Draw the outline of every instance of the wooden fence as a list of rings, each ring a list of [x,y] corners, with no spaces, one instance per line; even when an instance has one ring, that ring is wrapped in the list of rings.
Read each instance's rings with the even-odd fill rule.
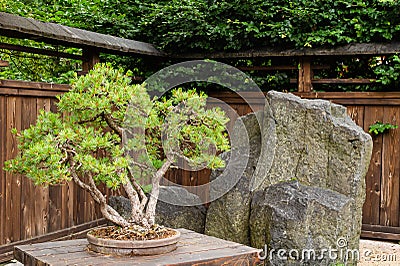
[[[46,234],[89,222],[87,226],[94,225],[90,222],[102,218],[89,194],[80,189],[73,183],[67,183],[63,185],[46,187],[46,188],[36,186],[28,179],[19,175],[11,174],[3,170],[4,161],[13,158],[17,151],[16,137],[10,133],[11,128],[24,129],[34,122],[40,109],[55,111],[55,95],[65,92],[70,88],[65,85],[56,85],[41,83],[1,80],[0,85],[0,192],[0,246]]]
[[[55,96],[68,90],[68,86],[29,82],[11,81],[0,81],[0,219],[0,254],[14,243],[22,240],[34,238],[38,236],[50,236],[54,237],[73,232],[72,228],[84,229],[93,225],[101,216],[90,195],[80,189],[72,183],[44,188],[34,186],[30,180],[19,175],[13,175],[2,170],[5,161],[13,157],[17,152],[15,136],[10,133],[11,128],[24,129],[34,122],[39,110],[43,109],[55,111]],[[371,163],[367,177],[367,198],[364,206],[363,229],[364,236],[396,239],[400,239],[400,212],[399,199],[400,157],[399,150],[400,128],[374,138],[374,148]],[[395,124],[400,124],[400,93],[302,93],[301,97],[327,99],[347,106],[350,116],[362,127],[367,131],[370,124],[378,120]],[[189,172],[179,170],[168,173],[168,179],[179,184],[194,186],[207,183],[209,179],[209,171]],[[243,115],[252,111],[242,99],[230,93],[211,93],[210,96],[217,98],[227,103],[232,109],[227,111],[228,115],[233,118],[228,127],[232,127],[235,114]],[[262,109],[262,103],[248,96],[255,105],[254,111]],[[211,100],[209,105],[220,105],[215,101]],[[208,195],[200,195],[206,199]]]

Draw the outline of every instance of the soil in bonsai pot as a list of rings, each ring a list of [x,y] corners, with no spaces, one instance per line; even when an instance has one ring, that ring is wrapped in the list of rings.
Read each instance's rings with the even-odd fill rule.
[[[153,225],[150,229],[142,227],[137,225],[132,225],[134,226],[124,228],[119,226],[110,226],[102,228],[92,230],[89,234],[98,238],[106,239],[121,240],[135,241],[148,240],[152,240],[168,238],[174,236],[176,233],[176,231],[159,225]]]

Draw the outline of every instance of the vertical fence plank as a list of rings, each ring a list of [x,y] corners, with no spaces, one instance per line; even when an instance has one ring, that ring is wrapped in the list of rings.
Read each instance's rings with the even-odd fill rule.
[[[371,224],[380,225],[380,214],[381,192],[381,179],[382,157],[382,147],[383,139],[381,134],[377,136],[373,136],[373,150],[369,167],[367,174],[366,183],[366,198],[365,203],[363,209],[363,224]],[[383,106],[365,106],[364,123],[364,131],[368,132],[369,126],[373,124],[377,121],[383,121]]]
[[[75,225],[75,222],[73,218],[75,213],[74,212],[74,206],[75,199],[74,201],[75,186],[73,181],[70,181],[65,184],[66,189],[65,196],[66,206],[65,206],[68,210],[68,214],[66,218],[67,227],[71,227]]]
[[[6,105],[4,96],[0,96],[0,245],[4,244],[6,243],[4,231],[5,230],[4,221],[6,220],[5,211],[6,207],[5,186],[5,173],[3,169],[6,153],[6,142],[7,142],[5,129],[6,119]]]
[[[76,214],[77,223],[79,224],[84,222],[84,206],[85,202],[84,191],[80,188],[76,186],[77,187],[76,194],[76,205],[77,209]]]
[[[381,188],[382,192],[381,197],[381,220],[380,218],[381,225],[390,226],[399,226],[399,189],[400,169],[399,160],[400,150],[399,144],[400,134],[398,130],[390,130],[390,132],[383,134],[383,142],[382,155],[383,159],[382,168],[382,179]],[[400,120],[400,113],[397,107],[392,107],[384,106],[384,123],[399,124]]]
[[[21,176],[17,174],[6,173],[6,202],[7,200],[6,209],[6,228],[7,242],[12,242],[20,240],[21,236],[21,227],[20,229],[21,221]],[[11,129],[16,128],[19,132],[21,129],[21,120],[22,102],[20,97],[11,97],[7,97],[7,120],[6,137],[7,141],[6,146],[7,152],[6,159],[10,159],[15,157],[17,153],[17,140],[15,135],[11,134]]]
[[[61,229],[61,194],[59,186],[49,186],[49,187],[38,190],[38,197],[43,200],[37,202],[37,209],[42,210],[40,217],[37,217],[37,227],[42,231],[55,231]],[[37,98],[37,115],[42,110],[49,112],[51,107],[49,99],[44,98]]]
[[[94,212],[95,210],[95,203],[92,197],[89,193],[85,191],[85,203],[86,201],[85,210],[85,222],[87,222],[93,220],[96,216]]]
[[[347,113],[356,124],[362,128],[364,127],[364,111],[365,107],[363,106],[347,106]]]
[[[36,204],[35,208],[37,212],[37,216],[36,229],[37,234],[42,235],[49,231],[49,191],[50,187],[38,186],[36,189],[36,193],[38,200],[36,200]],[[39,97],[36,101],[36,114],[39,115],[40,109],[44,109],[46,112],[50,112],[50,97],[40,99]]]
[[[11,182],[12,176],[9,172],[5,172],[5,202],[6,202],[5,206],[4,223],[3,221],[4,230],[5,244],[10,243],[12,240],[11,234],[12,230],[11,219],[10,214],[11,216]],[[6,112],[5,133],[6,146],[5,144],[5,160],[8,160],[11,155],[13,149],[12,142],[12,136],[10,131],[13,126],[14,125],[10,125],[10,113],[12,113],[12,104],[10,104],[10,100],[8,96],[5,99]]]
[[[37,189],[34,185],[33,181],[23,175],[21,182],[22,186],[21,203],[22,218],[21,225],[21,239],[28,239],[39,234],[36,230],[36,218],[40,210],[36,210],[36,202],[42,199],[37,197],[36,189]],[[22,125],[22,130],[29,128],[29,126],[35,122],[36,118],[36,99],[31,97],[23,97],[22,100],[22,111],[21,115]]]

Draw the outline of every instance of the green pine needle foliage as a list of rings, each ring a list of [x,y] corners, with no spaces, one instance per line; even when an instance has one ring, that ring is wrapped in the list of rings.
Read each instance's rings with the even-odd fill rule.
[[[130,167],[135,179],[140,179],[139,172],[146,173],[145,169],[153,167],[151,174],[163,165],[168,155],[175,160],[183,156],[191,164],[214,168],[221,167],[225,164],[216,154],[229,150],[229,143],[225,128],[228,119],[220,109],[216,108],[210,110],[206,109],[206,95],[193,90],[187,91],[176,89],[169,98],[151,99],[146,90],[145,85],[132,85],[128,74],[121,69],[115,69],[107,64],[99,64],[86,75],[73,80],[71,90],[59,97],[58,108],[60,112],[56,113],[42,111],[37,119],[36,124],[20,132],[12,131],[18,136],[19,152],[17,157],[5,163],[5,170],[23,174],[39,185],[59,184],[71,180],[71,168],[82,178],[90,174],[96,183],[105,183],[107,187],[115,189],[128,179]],[[167,138],[164,142],[162,137],[172,133],[173,138]],[[123,136],[131,137],[123,143]],[[134,169],[133,164],[141,169]],[[183,150],[177,152],[176,147]],[[214,152],[210,153],[210,146]],[[127,156],[132,154],[137,156]]]

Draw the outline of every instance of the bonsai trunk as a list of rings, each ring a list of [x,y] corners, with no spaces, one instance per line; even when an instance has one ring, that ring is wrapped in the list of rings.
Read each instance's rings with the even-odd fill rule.
[[[126,219],[119,214],[114,208],[107,204],[106,196],[97,188],[92,175],[88,175],[89,184],[86,184],[77,174],[71,166],[71,171],[74,181],[82,188],[89,192],[94,200],[100,205],[101,212],[106,219],[122,227],[128,227],[134,225],[139,225],[146,228],[149,228],[155,224],[155,215],[156,207],[159,195],[159,187],[160,181],[170,167],[172,163],[171,161],[167,159],[160,169],[153,175],[152,182],[152,189],[148,198],[141,188],[130,174],[128,179],[123,184],[123,188],[128,196],[132,209],[131,214],[129,219]],[[70,163],[74,166],[74,162],[71,159]]]
[[[148,222],[150,226],[154,224],[155,222],[155,215],[156,207],[159,195],[159,186],[161,178],[163,177],[171,165],[171,162],[168,158],[165,163],[162,166],[154,175],[152,181],[152,188],[147,205],[146,209],[145,218]]]

